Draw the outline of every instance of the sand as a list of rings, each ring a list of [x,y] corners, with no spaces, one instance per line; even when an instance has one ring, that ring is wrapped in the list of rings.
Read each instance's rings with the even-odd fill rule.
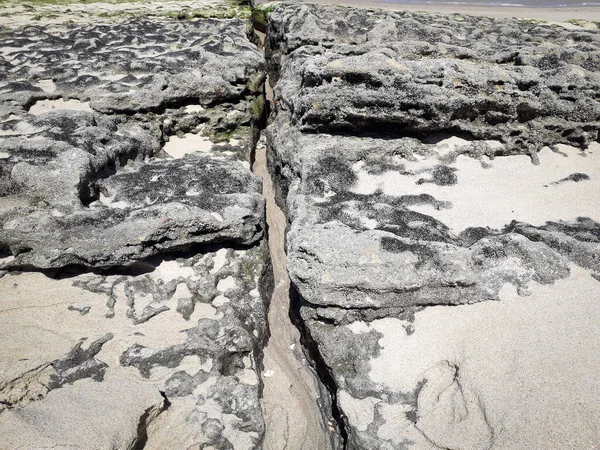
[[[597,325],[600,319],[600,284],[585,271],[572,265],[572,276],[547,286],[535,284],[530,287],[532,295],[526,298],[518,296],[514,287],[507,285],[501,292],[501,302],[485,302],[473,305],[429,307],[415,315],[414,333],[407,336],[399,319],[383,319],[372,322],[370,326],[384,335],[379,344],[383,347],[381,355],[371,361],[370,377],[374,381],[404,392],[411,392],[422,378],[442,380],[449,364],[458,368],[458,380],[466,400],[466,407],[470,414],[466,419],[471,433],[475,430],[485,434],[488,425],[496,439],[491,448],[514,449],[565,449],[569,448],[592,449],[598,443],[600,406],[597,402],[600,386],[597,370],[600,365],[600,342],[597,336]],[[419,417],[437,413],[436,426],[429,425],[428,434],[449,445],[452,425],[442,429],[445,417],[440,411],[456,400],[438,395],[435,411],[427,409],[422,390],[419,399]],[[487,427],[477,423],[477,410],[484,410]],[[460,438],[465,444],[470,436],[463,433]],[[472,443],[480,437],[471,436]]]
[[[168,155],[175,159],[183,158],[186,154],[198,152],[203,153],[209,153],[211,150],[213,145],[209,138],[199,134],[187,133],[181,137],[175,136],[170,136],[168,142],[166,142],[163,148]]]
[[[266,148],[260,142],[256,152],[256,161],[252,170],[263,178],[263,194],[267,202],[267,221],[269,228],[269,245],[273,266],[275,287],[270,305],[268,318],[271,335],[267,346],[264,351],[264,364],[263,379],[264,387],[262,404],[264,418],[267,425],[264,444],[264,450],[296,449],[301,450],[326,450],[332,448],[325,430],[330,426],[324,423],[318,404],[319,396],[317,385],[317,377],[302,354],[299,331],[292,323],[289,316],[290,304],[289,290],[290,284],[286,268],[286,256],[284,248],[284,236],[286,221],[284,214],[275,203],[273,185],[266,166]]]
[[[600,223],[600,198],[596,193],[600,192],[600,144],[594,143],[584,152],[571,146],[559,145],[557,153],[545,147],[538,153],[539,164],[533,164],[530,157],[526,155],[506,156],[480,160],[461,155],[450,167],[456,169],[457,184],[449,186],[441,186],[431,183],[416,184],[419,179],[427,179],[426,173],[421,171],[440,163],[435,158],[412,162],[405,160],[397,160],[408,169],[415,172],[414,176],[407,176],[395,171],[389,171],[379,175],[367,174],[361,162],[354,165],[358,180],[353,192],[371,194],[380,188],[385,194],[393,196],[428,194],[447,205],[438,209],[429,204],[413,205],[408,208],[431,216],[441,221],[457,234],[469,227],[487,227],[501,229],[513,220],[530,223],[535,226],[543,226],[547,221],[562,220],[573,221],[580,217],[589,217]],[[447,146],[439,144],[438,155],[443,157]],[[378,224],[374,221],[373,228]]]
[[[89,102],[82,102],[78,100],[72,99],[70,100],[58,99],[56,100],[45,100],[37,101],[29,110],[30,114],[36,115],[40,115],[46,112],[57,110],[75,110],[80,111],[93,112],[93,109],[89,106]]]

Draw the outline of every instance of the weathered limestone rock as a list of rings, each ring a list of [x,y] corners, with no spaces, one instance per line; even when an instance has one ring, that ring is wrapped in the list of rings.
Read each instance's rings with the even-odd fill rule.
[[[270,162],[290,224],[287,235],[288,266],[302,323],[321,374],[335,396],[334,403],[347,436],[347,448],[378,449],[445,449],[590,448],[599,430],[591,418],[599,414],[599,385],[592,375],[598,365],[599,276],[598,253],[600,209],[595,193],[600,187],[598,131],[600,78],[597,30],[579,31],[518,21],[295,4],[277,6],[270,15],[267,50],[271,79],[275,79],[275,117],[269,128]]]
[[[9,449],[53,447],[75,449],[175,448],[260,449],[265,427],[260,406],[262,349],[267,341],[268,255],[264,238],[264,207],[260,179],[250,172],[249,159],[263,111],[264,58],[246,36],[247,22],[238,19],[222,20],[131,19],[117,16],[110,20],[1,29],[0,41],[0,141],[0,269],[0,337],[5,344],[0,350],[0,447]]]
[[[110,120],[87,112],[58,111],[44,114],[31,121],[37,139],[26,136],[11,137],[0,143],[0,147],[7,157],[3,159],[0,184],[6,188],[0,203],[5,205],[1,214],[0,246],[13,257],[4,263],[4,267],[27,266],[50,268],[69,265],[110,266],[125,264],[168,250],[182,249],[193,244],[226,241],[237,244],[252,244],[262,237],[264,208],[260,190],[260,181],[239,163],[207,155],[180,159],[163,159],[144,164],[141,159],[159,151],[158,143],[138,127],[133,133],[121,132]],[[105,128],[97,126],[98,121],[108,122]],[[15,126],[24,126],[22,119]],[[127,162],[137,158],[137,164]]]
[[[92,109],[106,113],[159,112],[168,107],[192,104],[206,106],[240,99],[251,91],[257,91],[261,86],[253,77],[262,77],[263,60],[258,50],[245,36],[247,23],[240,20],[219,20],[209,19],[189,21],[139,20],[118,20],[114,23],[72,26],[30,26],[12,31],[3,37],[3,51],[0,59],[8,69],[2,73],[0,80],[4,84],[0,100],[4,102],[16,102],[28,109],[41,99],[56,99],[62,97],[87,102]]]
[[[279,79],[280,101],[291,114],[291,121],[304,131],[341,132],[368,132],[401,136],[426,136],[434,132],[444,131],[480,139],[501,140],[505,152],[535,151],[546,145],[564,143],[584,148],[598,137],[600,105],[597,99],[600,82],[600,39],[594,30],[572,31],[556,26],[481,17],[444,16],[405,12],[376,12],[358,9],[323,8],[299,4],[276,9],[270,16],[268,40],[272,78]]]
[[[247,161],[254,141],[253,123],[261,118],[263,104],[259,99],[264,63],[259,50],[246,38],[246,23],[239,20],[200,20],[179,22],[164,20],[122,20],[108,24],[36,26],[6,31],[2,37],[2,57],[8,69],[0,75],[2,85],[0,119],[0,249],[7,257],[1,267],[55,268],[73,264],[97,267],[125,265],[161,252],[184,249],[192,245],[216,242],[250,245],[262,238],[264,210],[259,180],[233,158]],[[205,154],[176,161],[161,159],[144,166],[148,157],[180,157],[195,150]],[[187,142],[190,135],[202,141]]]

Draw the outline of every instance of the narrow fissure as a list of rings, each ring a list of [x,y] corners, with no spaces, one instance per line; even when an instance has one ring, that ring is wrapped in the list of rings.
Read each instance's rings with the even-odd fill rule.
[[[268,316],[270,338],[263,352],[263,368],[262,379],[263,385],[262,408],[266,426],[263,448],[269,450],[291,449],[322,450],[345,448],[346,439],[344,427],[338,427],[342,422],[340,413],[331,402],[336,397],[333,384],[324,379],[317,363],[318,350],[308,348],[312,341],[305,335],[306,331],[293,310],[292,287],[287,273],[285,248],[286,216],[276,202],[274,182],[268,169],[266,140],[263,134],[258,140],[252,154],[251,163],[252,171],[263,179],[263,196],[266,200],[267,236],[273,273],[273,288]],[[267,75],[264,90],[266,110],[273,101],[273,92]],[[264,52],[265,34],[254,28],[259,48]],[[265,120],[258,128],[263,129],[266,125]]]
[[[348,449],[348,437],[347,426],[344,414],[338,406],[337,398],[338,390],[332,374],[318,349],[318,346],[311,335],[302,318],[300,312],[303,300],[296,287],[292,284],[290,288],[290,318],[295,325],[300,330],[301,338],[301,342],[321,382],[327,390],[331,398],[330,407],[332,416],[336,423],[340,434],[342,447],[344,449]]]
[[[266,151],[263,139],[257,146],[253,171],[263,178],[263,194],[267,202],[268,241],[274,276],[274,287],[269,308],[268,320],[270,332],[270,339],[264,350],[263,359],[264,370],[262,374],[264,389],[262,399],[263,412],[267,426],[263,448],[274,450],[286,448],[308,449],[335,449],[337,440],[337,427],[333,426],[335,421],[333,417],[325,418],[329,404],[321,408],[319,404],[325,394],[320,385],[321,381],[310,365],[304,354],[303,347],[305,340],[290,318],[290,282],[287,274],[284,241],[286,218],[275,202],[272,181],[266,167]]]

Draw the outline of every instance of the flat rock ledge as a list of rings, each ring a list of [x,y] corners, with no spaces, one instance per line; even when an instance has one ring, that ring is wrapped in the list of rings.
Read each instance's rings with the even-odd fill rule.
[[[180,17],[132,17],[121,7],[108,19],[3,27],[0,32],[0,299],[0,372],[0,447],[8,449],[37,448],[92,449],[261,449],[265,427],[260,406],[262,351],[268,336],[266,315],[271,286],[260,178],[251,173],[249,161],[263,113],[264,57],[248,39],[247,20]]]
[[[299,308],[298,314],[315,363],[331,391],[347,449],[454,449],[591,448],[598,443],[598,428],[591,419],[600,413],[600,385],[593,374],[600,363],[598,323],[600,316],[600,270],[597,248],[600,237],[600,206],[596,199],[600,185],[598,132],[600,115],[600,35],[596,29],[580,30],[524,21],[281,3],[270,14],[266,50],[270,79],[275,81],[274,118],[268,129],[271,169],[279,188],[279,201],[286,210],[289,223],[287,238],[288,269]]]

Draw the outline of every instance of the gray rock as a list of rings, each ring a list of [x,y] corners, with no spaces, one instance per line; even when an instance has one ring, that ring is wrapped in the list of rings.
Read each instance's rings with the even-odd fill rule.
[[[436,147],[413,140],[389,140],[304,134],[282,124],[285,114],[281,112],[271,130],[274,172],[281,174],[282,186],[288,186],[286,197],[291,225],[287,236],[290,277],[304,300],[316,308],[334,307],[336,320],[344,321],[359,315],[366,318],[375,315],[400,313],[408,307],[423,305],[473,303],[484,300],[497,300],[500,289],[507,281],[524,290],[531,281],[547,284],[569,275],[569,261],[546,246],[513,233],[512,229],[470,228],[461,231],[452,229],[440,221],[415,209],[423,205],[434,211],[452,209],[453,205],[421,192],[422,180],[429,172],[408,170],[409,163],[417,158],[431,158],[430,176],[435,177],[441,166],[459,177],[461,173],[449,165],[439,166],[433,157]],[[415,190],[402,195],[384,193],[375,187],[360,187],[359,179],[365,173],[375,179],[390,172],[411,180]],[[401,161],[383,168],[385,161]],[[440,189],[456,189],[442,182]],[[372,193],[361,193],[360,189],[370,189]],[[326,314],[322,308],[317,314]]]
[[[40,116],[48,131],[42,131],[39,139],[33,141],[24,136],[8,138],[0,147],[10,156],[2,160],[2,185],[6,186],[5,209],[1,215],[0,246],[14,256],[4,267],[31,266],[41,268],[54,268],[69,265],[82,265],[95,267],[125,265],[161,252],[186,248],[193,244],[229,241],[234,244],[251,245],[262,237],[264,209],[259,180],[238,163],[206,156],[199,156],[176,160],[157,160],[148,164],[131,164],[124,170],[118,170],[133,158],[139,159],[157,150],[157,144],[140,129],[140,140],[126,133],[122,139],[114,124],[111,131],[117,131],[113,138],[109,128],[94,126],[96,119],[93,114],[80,112],[55,112]],[[40,126],[38,120],[32,120],[33,126]]]
[[[259,180],[236,160],[248,161],[255,138],[255,123],[261,120],[264,104],[257,96],[262,92],[264,58],[246,36],[246,23],[240,20],[118,20],[111,23],[28,27],[7,29],[0,39],[7,50],[2,54],[7,69],[2,78],[0,140],[0,248],[3,268],[32,267],[44,269],[75,265],[94,267],[128,265],[158,253],[185,250],[194,245],[226,242],[230,245],[254,245],[262,238],[264,210]],[[174,156],[160,146],[188,133],[205,136],[209,149],[187,148],[175,157],[194,150],[198,155],[181,160],[147,160]]]
[[[587,420],[598,413],[597,383],[588,381],[597,363],[598,332],[593,331],[600,314],[594,298],[600,290],[596,250],[599,218],[594,194],[598,153],[598,32],[508,20],[296,4],[278,5],[270,15],[266,56],[275,92],[275,115],[268,129],[271,171],[279,187],[278,200],[288,214],[287,257],[299,319],[319,375],[332,393],[334,412],[344,430],[347,448],[435,450],[439,448],[482,449],[587,447],[593,443],[596,431]]]
[[[34,80],[51,79],[55,87],[45,98],[53,99],[62,96],[90,102],[91,107],[99,112],[110,113],[160,112],[169,107],[192,104],[208,105],[235,101],[260,88],[264,60],[256,47],[246,37],[246,22],[241,20],[221,20],[207,19],[190,21],[156,20],[116,20],[111,23],[62,26],[33,26],[12,30],[2,37],[3,44],[15,50],[4,56],[3,89],[0,101],[5,102],[15,101],[25,107],[30,107],[35,101],[44,97],[44,91],[32,84]]]
[[[0,183],[2,196],[28,196],[52,205],[72,207],[78,204],[89,202],[98,193],[94,181],[113,173],[130,161],[140,160],[153,155],[159,151],[159,143],[137,126],[119,126],[108,117],[83,111],[59,110],[35,116],[28,115],[7,120],[0,124],[0,151],[4,156],[1,161]]]
[[[434,132],[444,131],[480,139],[496,139],[504,143],[506,152],[536,151],[545,145],[563,143],[585,148],[598,138],[600,103],[596,100],[600,87],[600,39],[594,30],[571,31],[561,27],[513,20],[386,11],[375,12],[364,9],[343,10],[299,3],[276,9],[270,16],[267,51],[272,77],[281,79],[278,84],[279,100],[290,112],[292,122],[303,130],[313,132],[364,132],[393,136],[426,136]],[[345,13],[345,20],[338,20]]]

